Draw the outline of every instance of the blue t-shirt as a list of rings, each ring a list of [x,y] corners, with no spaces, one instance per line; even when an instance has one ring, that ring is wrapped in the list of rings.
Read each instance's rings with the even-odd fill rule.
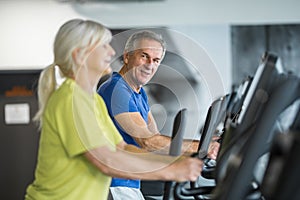
[[[114,117],[115,116],[121,113],[128,112],[139,112],[147,124],[148,122],[148,114],[150,110],[147,95],[142,87],[139,93],[135,92],[126,82],[118,72],[114,72],[111,77],[100,86],[97,93],[101,95],[105,102],[110,116],[123,138],[126,143],[134,145],[140,147],[132,137],[124,131],[121,127],[116,121]],[[127,187],[140,188],[140,180],[131,180],[116,178],[112,179],[111,187],[118,186],[123,186]]]

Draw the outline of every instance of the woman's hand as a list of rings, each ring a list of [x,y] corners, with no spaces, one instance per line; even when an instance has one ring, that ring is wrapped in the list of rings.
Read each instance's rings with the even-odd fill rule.
[[[202,171],[203,165],[203,161],[197,158],[187,157],[183,157],[179,159],[166,168],[166,173],[170,175],[167,179],[173,180],[178,182],[189,181],[196,181],[198,177],[199,177]]]

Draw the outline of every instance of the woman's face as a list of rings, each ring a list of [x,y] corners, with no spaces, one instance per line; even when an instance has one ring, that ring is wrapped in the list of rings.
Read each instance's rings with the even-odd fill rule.
[[[115,54],[115,52],[113,48],[111,46],[109,42],[106,42],[106,43],[99,45],[94,49],[91,51],[87,59],[86,63],[89,69],[90,70],[94,73],[99,74],[102,76],[106,74],[111,72],[111,69],[110,65],[112,58]]]

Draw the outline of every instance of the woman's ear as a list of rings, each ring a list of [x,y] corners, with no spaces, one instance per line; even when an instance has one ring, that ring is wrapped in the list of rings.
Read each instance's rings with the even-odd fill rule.
[[[77,48],[73,50],[72,53],[72,58],[75,64],[78,65],[82,65],[83,61],[83,57],[81,51],[83,51],[79,48]]]

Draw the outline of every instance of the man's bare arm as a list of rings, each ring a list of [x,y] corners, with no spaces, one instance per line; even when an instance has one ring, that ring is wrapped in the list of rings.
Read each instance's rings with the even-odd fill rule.
[[[138,112],[127,112],[129,113],[124,113],[116,115],[115,118],[116,120],[127,133],[131,135],[140,146],[148,151],[154,151],[160,153],[168,154],[171,141],[170,137],[160,134],[157,129],[157,126],[151,112],[149,112],[148,119],[148,124],[146,124],[144,120]],[[182,146],[182,153],[189,153],[196,152],[198,148],[199,141],[185,140]]]

